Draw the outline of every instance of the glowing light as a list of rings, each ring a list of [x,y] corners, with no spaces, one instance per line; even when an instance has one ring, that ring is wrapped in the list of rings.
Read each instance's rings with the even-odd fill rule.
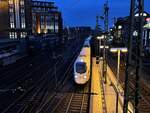
[[[120,25],[119,24],[118,29],[122,29],[122,26]]]
[[[86,77],[88,76],[84,75],[84,79],[88,78]]]
[[[127,48],[111,48],[110,51],[114,53],[120,51],[124,53],[128,52]]]
[[[100,39],[104,39],[104,35],[100,36],[98,36],[97,39],[99,40]]]
[[[110,48],[108,47],[110,46],[105,46],[106,49]],[[105,47],[104,46],[100,46],[101,49]]]
[[[79,60],[82,62],[83,62],[83,59]]]
[[[136,18],[137,17],[139,16],[139,13],[135,14]],[[143,13],[143,16],[148,16],[147,15],[146,13]],[[141,17],[142,15],[142,13],[140,13],[140,15]]]

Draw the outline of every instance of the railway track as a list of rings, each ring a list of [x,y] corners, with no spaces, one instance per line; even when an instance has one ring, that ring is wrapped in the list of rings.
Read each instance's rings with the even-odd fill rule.
[[[141,80],[140,81],[140,92],[139,107],[140,113],[149,113],[150,109],[150,90],[148,86]],[[131,92],[135,91],[135,77],[136,76],[132,75],[130,80],[129,83],[130,89],[129,89],[132,94],[133,99],[134,97],[134,93]],[[120,81],[119,81],[122,85],[123,89],[124,87],[125,72],[125,70],[121,70],[120,72],[122,76],[120,76]],[[112,69],[113,73],[116,73],[116,68],[113,66],[117,64],[113,63],[111,66],[111,64],[109,65]],[[134,103],[133,101],[132,103]]]
[[[34,111],[33,107],[37,108],[36,107],[37,103],[39,104],[40,103],[42,99],[45,94],[46,90],[51,86],[51,91],[53,87],[54,88],[55,88],[54,83],[55,85],[54,78],[54,74],[53,70],[55,70],[49,66],[49,63],[46,63],[46,64],[39,68],[40,69],[42,70],[40,72],[36,70],[36,72],[38,76],[35,77],[41,78],[34,84],[35,85],[29,87],[25,93],[24,93],[4,110],[3,112],[6,113],[8,112],[9,113],[9,109],[11,111],[15,111],[14,113],[18,112],[25,113],[23,112],[28,113],[29,110],[31,110],[30,113],[33,109]],[[64,63],[62,59],[59,59],[59,65],[58,70],[59,68],[59,67],[63,65]],[[45,69],[46,70],[49,69],[46,74],[43,75],[41,72],[45,73]],[[19,107],[16,106],[21,106]],[[33,106],[30,106],[31,105]],[[20,109],[17,109],[18,108]]]
[[[149,89],[144,83],[140,81],[141,84],[139,85],[141,86],[140,91],[139,107],[139,109],[140,113],[149,113],[150,109],[150,93]],[[129,82],[130,84],[130,91],[136,90],[135,89],[135,79],[134,78]],[[134,97],[134,94],[133,95]]]
[[[72,76],[73,71],[72,68],[74,61],[75,60],[77,56],[76,56],[68,67],[66,71],[63,76],[63,77],[59,83],[58,88],[57,86],[56,92],[52,92],[52,93],[49,97],[39,108],[36,113],[62,113],[67,113],[71,112],[72,113],[71,108],[71,106],[76,106],[81,107],[79,108],[76,107],[75,109],[77,110],[81,109],[80,110],[81,113],[86,113],[88,112],[88,108],[89,90],[89,84],[86,85],[86,87],[83,87],[75,86],[73,80],[72,81],[73,74]],[[76,101],[74,100],[78,100],[74,105],[73,105],[73,101]],[[79,106],[79,101],[81,102],[81,106]],[[66,108],[62,108],[61,106],[65,107],[64,106],[65,104]],[[67,106],[68,104],[68,108]]]
[[[44,113],[88,113],[89,109],[88,111],[89,105],[89,83],[84,86],[77,86],[71,82],[69,83],[68,83],[70,87],[66,90],[59,93],[53,103],[56,103],[51,105],[53,105],[52,108],[48,108],[50,109],[46,112]],[[72,80],[71,78],[70,80]],[[59,98],[60,97],[62,98]]]
[[[35,77],[36,80],[36,76],[39,76],[37,80],[39,80],[33,84],[18,98],[6,108],[5,109],[2,113],[34,113],[38,111],[38,107],[39,108],[45,104],[45,101],[50,97],[48,96],[53,97],[56,91],[55,90],[60,88],[55,87],[54,73],[53,70],[55,68],[51,68],[46,74],[39,73],[39,71],[36,70],[35,72],[37,73]],[[65,72],[64,76],[62,76],[60,76],[64,73],[56,73],[58,74],[57,77],[59,77],[59,75],[61,79],[57,79],[60,81],[58,81],[59,85],[65,84],[65,81],[67,81],[66,72]],[[67,65],[65,64],[66,62],[66,60],[61,58],[58,65],[60,66],[57,69],[57,71],[65,70],[64,67],[65,69]],[[42,70],[43,72],[44,73],[47,69],[48,68],[50,68],[49,64],[47,62],[46,64],[42,64],[44,65],[40,68],[40,73]],[[72,54],[72,58],[74,55],[75,54]],[[79,46],[78,50],[80,48]],[[43,66],[43,70],[42,68]],[[44,68],[45,66],[46,68]],[[63,66],[64,65],[66,66]],[[33,73],[32,74],[33,76]]]

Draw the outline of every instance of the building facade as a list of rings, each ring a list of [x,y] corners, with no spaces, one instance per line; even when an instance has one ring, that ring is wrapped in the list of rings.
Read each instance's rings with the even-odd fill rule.
[[[31,22],[29,18],[30,16],[30,5],[31,1],[29,0],[1,0],[0,3],[0,20],[1,18],[0,25],[0,35],[1,33],[0,37],[3,38],[8,38],[8,37],[12,39],[22,38],[26,37],[27,33],[27,32],[31,26]]]
[[[129,16],[122,18],[118,18],[115,24],[114,25],[113,30],[114,38],[114,42],[117,43],[125,43],[126,45],[129,36],[130,28],[130,22],[129,18],[130,20]],[[136,37],[138,34],[139,22],[139,18],[138,13],[135,14],[135,18],[134,20],[135,22],[133,32],[133,43],[135,42],[136,38]],[[143,35],[143,40],[145,40],[145,38],[148,39],[148,37],[145,37],[145,32],[146,34],[145,30],[147,30],[147,27],[144,28],[145,25],[147,24],[147,18],[150,18],[150,15],[146,12],[144,12],[143,15],[143,29],[144,27]],[[146,36],[148,36],[147,34]]]
[[[61,14],[56,6],[54,6],[54,2],[46,2],[27,0],[0,0],[0,38],[8,38],[13,39],[24,38],[28,35],[33,34],[31,35],[40,34],[50,33],[53,34],[57,34],[61,35],[62,27],[62,19]]]
[[[47,34],[45,33],[54,34],[61,34],[62,28],[62,20],[61,13],[59,12],[57,7],[55,5],[54,7],[54,2],[48,2],[36,1],[32,1],[32,33],[35,34]]]
[[[122,18],[118,18],[115,24],[114,23],[113,33],[114,37],[113,40],[113,44],[119,46],[121,45],[126,46],[128,45],[128,39],[130,31],[130,20],[129,16]],[[150,14],[146,12],[144,12],[143,15],[143,38],[142,36],[144,54],[147,55],[145,54],[150,54]],[[136,13],[135,14],[134,22],[135,22],[133,30],[133,35],[132,40],[133,48],[137,45],[137,41],[135,40],[137,40],[138,32],[139,32],[138,30],[140,26],[139,25],[139,15],[140,14]]]

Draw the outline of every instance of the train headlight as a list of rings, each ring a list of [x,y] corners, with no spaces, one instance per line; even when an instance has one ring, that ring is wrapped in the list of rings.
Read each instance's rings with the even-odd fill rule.
[[[82,62],[83,62],[83,59],[79,60]]]
[[[77,78],[77,75],[75,75],[75,78]]]
[[[84,75],[84,79],[88,78],[86,77],[88,76]]]

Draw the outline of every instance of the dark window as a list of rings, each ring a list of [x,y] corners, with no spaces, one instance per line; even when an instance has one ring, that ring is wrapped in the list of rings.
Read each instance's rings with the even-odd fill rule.
[[[81,74],[86,72],[86,67],[87,69],[86,64],[85,62],[77,62],[76,65],[76,72]]]

